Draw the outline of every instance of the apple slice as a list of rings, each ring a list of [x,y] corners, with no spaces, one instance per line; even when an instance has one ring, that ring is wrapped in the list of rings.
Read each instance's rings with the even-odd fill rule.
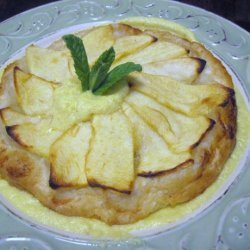
[[[26,73],[15,67],[14,74],[14,81],[17,95],[20,105],[25,113],[29,115],[34,115],[45,114],[51,108],[53,101],[53,84],[33,75]]]
[[[0,109],[2,109],[11,106],[16,106],[18,105],[17,100],[15,88],[14,83],[14,76],[13,71],[16,66],[16,62],[9,64],[6,68],[2,69],[2,75],[0,79]]]
[[[203,115],[207,115],[214,110],[214,107],[219,106],[223,106],[235,92],[231,89],[226,87],[219,84],[193,85],[183,84],[173,79],[166,76],[160,76],[152,75],[144,73],[133,73],[128,76],[128,80],[132,88],[153,98],[158,102],[168,107],[173,110],[186,114],[190,116]]]
[[[132,36],[127,36],[121,37],[116,40],[114,44],[114,49],[116,53],[116,60],[120,60],[119,59],[132,53],[134,53],[148,46],[153,42],[155,41],[155,38],[149,35],[134,35]]]
[[[150,74],[156,75],[169,76],[174,79],[180,81],[187,83],[191,83],[195,81],[203,70],[206,64],[206,61],[202,59],[193,57],[182,57],[184,58],[179,58],[166,61],[156,62],[151,63],[143,65],[143,72]]]
[[[31,116],[23,114],[14,110],[10,108],[5,108],[1,110],[0,113],[3,121],[6,126],[11,126],[26,123],[39,123],[41,119],[39,116]]]
[[[86,51],[88,57],[88,61],[90,65],[93,65],[94,63],[101,54],[106,50],[113,46],[114,42],[113,32],[113,28],[110,24],[106,26],[102,26],[94,29],[81,38],[82,38]]]
[[[201,116],[193,117],[189,117],[183,114],[174,111],[156,102],[155,100],[136,91],[132,91],[126,100],[131,106],[151,128],[153,128],[166,142],[172,151],[179,152],[188,151],[195,145],[200,142],[206,132],[211,129],[214,123],[213,121],[205,117]]]
[[[3,79],[3,76],[5,72],[5,71],[4,67],[3,69],[0,69],[0,108],[4,108],[8,105],[5,104],[9,103],[4,99],[6,99],[6,95],[5,91],[6,87]]]
[[[86,172],[88,183],[92,186],[97,186],[109,188],[126,193],[130,193],[131,191],[134,180],[134,155],[133,138],[131,126],[125,115],[120,111],[105,115],[96,115],[93,119],[93,124],[94,134],[91,143],[90,150],[87,157],[86,168]]]
[[[118,61],[116,64],[121,64],[127,62],[132,62],[142,64],[142,65],[154,62],[162,61],[166,60],[183,56],[187,54],[186,50],[180,46],[176,45],[175,44],[163,41],[158,41],[143,49],[138,52],[127,56]]]
[[[128,104],[124,103],[123,105],[123,109],[128,118],[133,125],[136,144],[136,162],[137,174],[143,176],[153,176],[158,175],[173,169],[191,160],[191,156],[189,152],[175,153],[171,151],[166,143],[163,138],[152,129]]]
[[[39,155],[43,157],[48,157],[49,153],[50,147],[54,142],[62,133],[61,131],[54,130],[50,128],[50,124],[51,120],[49,119],[45,119],[40,121],[40,122],[36,124],[28,123],[11,126],[7,126],[6,129],[7,132],[10,137],[19,144],[28,150]]]
[[[26,59],[29,71],[32,74],[40,77],[48,81],[59,83],[72,83],[79,82],[75,72],[70,70],[70,54],[63,51],[57,51],[50,49],[46,48],[42,48],[32,45],[26,49]]]
[[[51,182],[57,186],[65,186],[82,187],[87,186],[87,179],[85,173],[85,163],[86,155],[89,149],[89,144],[92,132],[91,124],[88,122],[84,122],[86,123],[81,123],[71,128],[67,131],[55,141],[51,147],[50,151],[51,173]]]

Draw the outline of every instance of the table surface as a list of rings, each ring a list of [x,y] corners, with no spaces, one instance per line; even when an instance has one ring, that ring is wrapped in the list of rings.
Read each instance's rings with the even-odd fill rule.
[[[191,0],[179,0],[177,1],[200,7],[207,10],[217,14],[230,20],[247,30],[250,31],[250,5],[249,0]],[[48,3],[53,2],[52,0],[0,0],[0,22],[10,17],[20,13],[26,10]],[[153,0],[151,1],[157,1]]]

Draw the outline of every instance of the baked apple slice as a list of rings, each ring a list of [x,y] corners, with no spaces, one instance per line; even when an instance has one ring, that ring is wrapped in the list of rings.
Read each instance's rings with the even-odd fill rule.
[[[27,123],[39,123],[41,119],[39,116],[31,116],[23,114],[14,110],[10,108],[5,108],[0,111],[1,117],[3,121],[6,126],[10,126]]]
[[[114,49],[116,53],[116,57],[115,60],[119,60],[120,58],[124,57],[141,50],[145,48],[155,41],[155,38],[149,35],[145,35],[147,34],[143,35],[134,35],[117,38],[114,44]]]
[[[30,151],[35,153],[43,157],[48,157],[49,153],[50,147],[54,142],[62,133],[61,131],[58,131],[51,128],[50,125],[51,120],[49,119],[45,119],[43,120],[42,120],[38,123],[34,124],[30,123],[26,123],[12,126],[8,126],[7,125],[6,130],[9,136],[15,141],[23,147]]]
[[[25,60],[24,58],[21,58],[5,67],[4,69],[0,70],[0,109],[6,108],[9,107],[19,107],[19,105],[16,91],[14,81],[14,73],[15,69],[20,69],[23,71],[28,72]],[[2,77],[1,74],[1,70],[2,72]]]
[[[131,106],[125,103],[123,105],[123,109],[128,118],[131,122],[133,124],[135,140],[136,151],[135,162],[137,170],[137,174],[141,176],[155,176],[163,173],[173,169],[181,165],[190,160],[191,160],[191,156],[189,152],[175,153],[171,151],[166,143],[163,138],[152,129],[133,109]]]
[[[53,99],[53,93],[54,89],[53,84],[33,75],[24,72],[17,68],[15,68],[14,73],[14,79],[15,87],[19,103],[25,113],[29,115],[34,115],[45,114],[52,107]]]
[[[113,32],[113,27],[110,25],[105,25],[107,26],[102,26],[94,29],[87,34],[85,36],[81,37],[83,41],[87,55],[89,64],[92,65],[103,52],[113,46],[115,39],[114,41]]]
[[[186,114],[190,116],[203,115],[208,115],[217,106],[223,106],[229,100],[230,96],[234,94],[233,90],[219,84],[193,85],[183,84],[180,82],[166,76],[160,76],[152,75],[144,73],[133,73],[129,75],[129,82],[133,89],[145,94],[153,98],[158,102],[168,107],[173,110]]]
[[[90,149],[87,157],[86,166],[86,172],[88,183],[92,186],[97,186],[109,188],[122,192],[127,193],[131,192],[135,176],[134,171],[134,150],[132,130],[131,126],[127,118],[121,111],[117,111],[117,112],[110,114],[94,116],[92,124],[94,132],[91,140]]]
[[[77,78],[74,71],[72,72],[70,67],[70,58],[67,52],[61,51],[56,51],[51,49],[38,47],[33,45],[26,49],[26,60],[28,68],[30,73],[37,76],[49,81],[57,83],[65,83],[78,82]]]
[[[2,109],[13,105],[13,106],[17,105],[16,95],[13,82],[13,71],[16,66],[16,62],[14,62],[6,67],[5,69],[0,69],[0,109]]]
[[[69,186],[80,187],[87,186],[87,179],[85,173],[85,163],[86,155],[89,149],[89,144],[92,132],[92,128],[90,122],[85,122],[74,126],[67,131],[55,141],[51,147],[50,152],[51,174],[51,179],[52,183],[58,186]]]
[[[211,120],[203,116],[191,117],[185,115],[174,111],[156,102],[155,100],[136,91],[132,91],[126,100],[133,108],[143,119],[152,128],[165,140],[168,145],[173,151],[178,152],[186,151],[190,150],[192,146],[198,143],[206,132],[213,126],[214,122]]]
[[[155,62],[143,65],[143,72],[150,74],[157,75],[165,76],[169,76],[176,80],[184,82],[190,84],[194,82],[198,77],[199,75],[203,70],[206,64],[206,61],[202,59],[193,57],[185,57],[181,58],[178,58],[170,60],[158,62]]]
[[[139,51],[139,52],[129,55],[125,57],[120,60],[118,60],[116,64],[119,64],[127,62],[132,62],[137,63],[142,65],[154,62],[162,61],[179,57],[183,56],[187,54],[187,51],[182,47],[175,44],[163,41],[158,41],[154,43],[153,43],[144,49]]]

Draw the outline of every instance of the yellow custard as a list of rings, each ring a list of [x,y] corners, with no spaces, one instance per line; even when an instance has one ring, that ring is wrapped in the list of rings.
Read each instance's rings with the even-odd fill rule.
[[[238,114],[237,143],[232,155],[228,160],[223,170],[217,179],[205,192],[189,202],[173,207],[168,207],[159,211],[136,223],[128,225],[118,225],[110,226],[98,220],[79,217],[68,217],[55,212],[42,205],[38,200],[28,193],[9,185],[6,180],[0,179],[0,185],[1,195],[8,201],[18,210],[23,213],[25,217],[40,224],[59,230],[82,235],[90,235],[94,237],[109,238],[114,238],[127,237],[131,231],[135,231],[143,229],[151,229],[176,222],[188,216],[193,212],[197,210],[211,200],[219,189],[227,182],[229,178],[234,172],[242,157],[250,139],[247,135],[249,135],[250,121],[250,114],[246,104],[239,90],[236,88],[236,95],[238,110]],[[98,101],[98,107],[105,105],[109,108],[115,107],[126,94],[127,89],[123,89],[112,99],[99,99]],[[166,29],[182,35],[190,40],[195,40],[194,36],[182,28],[180,29],[179,25],[168,27],[163,27],[159,22],[154,24],[150,24],[150,28],[154,27],[160,29]],[[93,103],[93,98],[86,93],[83,102],[94,107],[97,103]],[[141,25],[141,19],[138,19],[138,25]],[[59,106],[65,104],[59,102]],[[145,23],[145,27],[149,24]],[[0,78],[2,72],[0,70]],[[136,18],[133,24],[136,23]],[[67,100],[64,101],[67,105]],[[62,91],[68,91],[66,89]]]
[[[60,130],[64,131],[80,121],[85,121],[90,119],[93,114],[97,114],[110,113],[115,111],[119,108],[129,91],[127,84],[126,83],[116,87],[112,94],[103,96],[98,96],[94,95],[91,91],[82,92],[80,85],[69,84],[63,85],[55,89],[54,94],[54,100],[53,107],[49,113],[52,119],[50,121],[50,125],[49,125],[51,129]]]

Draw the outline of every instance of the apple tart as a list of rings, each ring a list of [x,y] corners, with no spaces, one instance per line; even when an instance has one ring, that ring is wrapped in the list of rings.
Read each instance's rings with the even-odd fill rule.
[[[24,57],[7,66],[4,71],[0,87],[1,113],[0,154],[0,175],[11,184],[32,194],[45,206],[66,216],[79,216],[98,219],[110,225],[134,223],[163,208],[185,202],[195,198],[214,182],[223,168],[235,145],[236,123],[237,111],[232,80],[222,63],[206,48],[192,37],[191,33],[184,28],[178,28],[183,32],[175,32],[171,29],[156,29],[152,26],[145,27],[143,21],[135,23],[130,19],[117,23],[96,27],[76,33],[83,41],[91,69],[101,54],[112,46],[116,53],[112,68],[123,63],[130,62],[139,63],[143,71],[130,74],[103,95],[95,95],[89,91],[82,92],[79,79],[76,74],[72,57],[63,40],[55,41],[48,49],[32,45],[28,47]]]

